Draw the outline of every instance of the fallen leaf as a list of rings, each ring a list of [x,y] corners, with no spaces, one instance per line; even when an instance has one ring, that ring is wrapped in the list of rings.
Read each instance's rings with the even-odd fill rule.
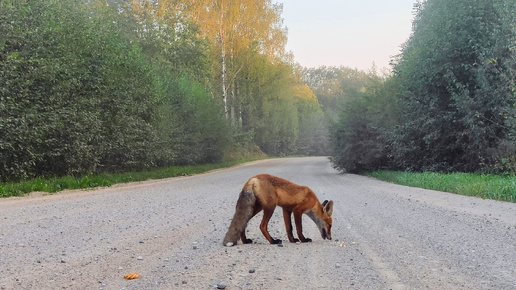
[[[124,278],[129,280],[133,279],[137,279],[141,277],[140,276],[138,273],[129,273],[125,275],[124,274]]]

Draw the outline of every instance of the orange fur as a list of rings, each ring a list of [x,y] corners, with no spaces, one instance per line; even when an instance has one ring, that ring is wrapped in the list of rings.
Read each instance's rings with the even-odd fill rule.
[[[312,240],[303,236],[302,229],[302,214],[306,214],[315,222],[319,229],[323,239],[331,239],[331,232],[333,205],[333,201],[325,201],[322,205],[311,189],[306,186],[300,186],[282,178],[266,174],[260,174],[250,178],[244,186],[237,201],[236,210],[229,228],[223,241],[223,245],[236,245],[239,236],[243,243],[252,243],[252,240],[246,238],[245,229],[249,220],[258,213],[263,210],[264,212],[260,227],[261,232],[271,244],[280,244],[281,240],[273,239],[270,235],[267,229],[268,223],[277,205],[282,207],[285,224],[288,238],[290,242],[309,242]],[[291,217],[294,213],[294,219],[299,240],[293,237]]]

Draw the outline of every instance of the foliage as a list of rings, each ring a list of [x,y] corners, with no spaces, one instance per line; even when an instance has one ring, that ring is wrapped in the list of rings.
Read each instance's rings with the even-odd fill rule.
[[[250,68],[250,72],[256,76],[251,84],[251,95],[254,99],[256,119],[257,123],[251,125],[255,134],[255,140],[258,146],[267,154],[278,156],[285,155],[294,152],[296,140],[298,135],[298,113],[291,86],[289,80],[290,72],[290,68],[283,64],[272,64],[268,62],[261,56],[257,66]]]
[[[332,137],[334,149],[332,160],[336,168],[350,172],[358,172],[385,169],[416,171],[455,171],[472,172],[480,170],[491,170],[491,172],[514,171],[516,120],[515,96],[516,62],[516,20],[513,13],[516,8],[516,1],[473,1],[430,0],[417,2],[412,35],[404,45],[400,55],[393,60],[394,75],[377,83],[366,83],[359,91],[356,80],[350,87],[355,89],[350,101],[344,102],[338,121],[333,127]],[[326,83],[323,75],[314,82],[329,92],[338,91],[339,86]],[[332,70],[325,75],[336,75]]]
[[[298,94],[296,88],[304,87],[284,50],[286,32],[281,19],[282,6],[268,1],[185,1],[73,0],[23,1],[5,0],[0,2],[0,130],[0,181],[60,176],[75,176],[132,170],[140,170],[173,165],[197,164],[218,162],[231,151],[241,151],[241,155],[262,154],[261,150],[273,155],[302,154],[318,154],[322,152],[319,140],[322,136],[321,110],[316,98],[308,87]],[[222,86],[226,98],[224,102],[219,98]]]
[[[2,6],[17,23],[4,26],[6,40],[2,46],[1,79],[5,85],[1,93],[3,116],[0,130],[5,137],[2,141],[2,179],[53,174],[76,174],[95,171],[101,163],[115,167],[135,164],[139,160],[145,160],[145,151],[138,149],[149,140],[149,124],[152,115],[153,101],[146,68],[136,47],[122,42],[112,29],[101,30],[94,21],[89,21],[81,6],[71,2],[52,2],[28,1],[26,3],[14,1],[12,7]],[[134,106],[134,101],[140,101],[139,107]]]
[[[161,126],[167,134],[162,139],[169,153],[164,155],[174,157],[166,162],[162,162],[166,160],[162,157],[160,166],[165,166],[171,164],[178,164],[183,165],[192,164],[215,163],[221,161],[229,141],[228,135],[230,130],[226,121],[223,116],[222,111],[220,106],[214,104],[208,93],[198,84],[186,78],[179,78],[177,79],[167,78],[163,80],[166,87],[164,94],[168,99],[163,100],[164,117],[161,120]]]
[[[121,16],[103,8],[98,9],[78,1],[3,1],[0,7],[2,37],[0,44],[0,82],[4,84],[0,90],[0,180],[11,180],[42,176],[80,175],[105,171],[135,170],[175,164],[216,162],[221,159],[228,139],[225,121],[220,114],[219,106],[207,94],[201,79],[186,76],[194,71],[208,71],[206,59],[178,65],[164,52],[152,53],[150,48],[139,44],[141,39],[127,39],[127,21],[119,21]],[[183,34],[183,38],[169,36],[162,45],[184,54],[173,59],[203,58],[196,45]],[[163,29],[161,36],[172,31]]]
[[[308,136],[300,138],[298,147],[305,148],[312,154],[328,155],[331,154],[333,143],[332,139],[339,138],[336,134],[341,134],[335,131],[338,126],[339,115],[345,103],[356,98],[362,94],[369,80],[369,75],[364,72],[346,67],[332,67],[320,66],[322,67],[303,69],[302,73],[302,79],[310,88],[317,97],[319,105],[317,109],[307,111],[305,121],[302,127],[303,136]],[[310,139],[314,141],[306,143]]]
[[[395,67],[395,73],[401,84],[400,96],[406,119],[393,135],[392,142],[394,157],[402,168],[414,170],[453,171],[474,171],[479,169],[483,163],[492,164],[497,157],[501,143],[510,138],[512,133],[509,122],[514,116],[514,70],[515,65],[513,48],[516,39],[514,29],[515,22],[514,17],[506,17],[509,11],[514,11],[515,1],[471,1],[429,0],[419,6],[415,18],[413,35],[406,44]]]
[[[323,108],[328,124],[333,124],[337,119],[341,108],[341,104],[346,101],[360,95],[361,92],[365,87],[369,80],[369,74],[359,70],[346,67],[321,66],[321,67],[305,69],[303,73],[303,77],[308,85],[314,92]]]
[[[330,151],[329,148],[329,133],[324,118],[324,114],[322,107],[319,103],[317,98],[311,89],[306,85],[297,85],[293,87],[293,95],[296,102],[298,113],[299,124],[298,137],[296,143],[296,149],[298,154],[303,155],[328,155]]]
[[[379,168],[386,168],[391,166],[389,156],[390,152],[388,144],[389,129],[394,127],[398,122],[399,117],[395,102],[398,85],[395,79],[390,78],[386,80],[378,76],[370,74],[369,82],[360,94],[344,103],[338,120],[333,127],[332,137],[333,153],[331,160],[335,168],[345,172],[358,173],[375,170]]]

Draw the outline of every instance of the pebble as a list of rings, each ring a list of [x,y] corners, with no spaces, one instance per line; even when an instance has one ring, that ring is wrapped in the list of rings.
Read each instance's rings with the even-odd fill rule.
[[[253,268],[254,269],[250,269],[249,272],[250,273],[255,273],[256,270]]]
[[[137,259],[139,260],[143,260],[143,257],[142,256],[138,256]]]
[[[216,285],[217,287],[217,289],[224,289],[227,287],[225,286],[227,285],[220,283]]]

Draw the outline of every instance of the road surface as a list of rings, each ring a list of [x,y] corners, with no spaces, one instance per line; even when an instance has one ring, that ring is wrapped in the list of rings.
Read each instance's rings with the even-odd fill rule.
[[[516,204],[499,202],[395,185],[356,175],[337,173],[325,157],[264,160],[195,176],[130,184],[86,191],[70,191],[52,195],[0,199],[0,289],[212,289],[216,288],[237,289],[516,289]],[[332,233],[333,241],[322,240],[314,223],[307,217],[303,218],[305,236],[312,238],[314,242],[291,244],[287,240],[280,208],[276,211],[268,227],[271,235],[284,241],[282,247],[268,244],[258,229],[261,214],[250,220],[247,236],[255,240],[256,244],[222,247],[222,240],[234,212],[234,207],[240,190],[249,177],[259,173],[270,173],[312,188],[320,200],[331,199],[335,201]],[[135,280],[124,280],[123,275],[136,271],[142,277]]]

